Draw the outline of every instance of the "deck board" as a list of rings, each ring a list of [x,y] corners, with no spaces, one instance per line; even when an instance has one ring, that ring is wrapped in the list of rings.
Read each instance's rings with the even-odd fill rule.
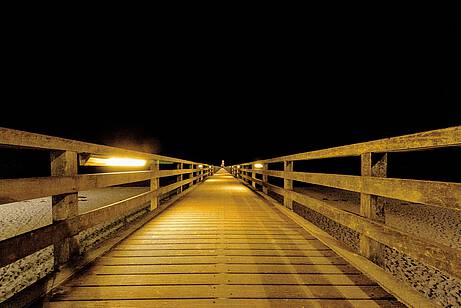
[[[111,250],[83,273],[70,280],[43,304],[49,307],[240,307],[249,305],[253,307],[300,307],[304,306],[333,307],[392,307],[402,305],[393,297],[322,243],[227,174],[218,174],[212,177],[219,181],[207,181]]]

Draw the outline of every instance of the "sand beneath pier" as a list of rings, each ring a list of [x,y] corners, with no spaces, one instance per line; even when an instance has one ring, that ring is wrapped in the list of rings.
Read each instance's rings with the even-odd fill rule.
[[[51,201],[51,197],[47,197],[0,205],[0,240],[6,239],[47,225],[52,223]],[[41,278],[53,270],[53,247],[50,246],[0,269],[0,303],[7,298]],[[108,188],[79,192],[79,213],[84,213],[147,191],[148,187],[112,187]],[[107,237],[115,230],[123,226],[123,223],[115,221],[93,228],[86,230],[80,234],[81,251],[83,251]],[[135,219],[137,215],[142,215],[143,213],[130,215],[130,219]]]

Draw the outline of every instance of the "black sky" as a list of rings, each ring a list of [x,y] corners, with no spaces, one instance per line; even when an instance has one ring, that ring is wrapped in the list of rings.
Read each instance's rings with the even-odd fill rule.
[[[459,69],[459,26],[453,22],[430,19],[420,20],[368,22],[310,23],[304,21],[258,25],[190,25],[186,27],[167,27],[140,32],[120,32],[118,28],[57,36],[49,35],[32,28],[20,29],[8,38],[3,74],[0,126],[91,142],[125,147],[219,165],[222,158],[229,164],[440,128],[461,125]]]

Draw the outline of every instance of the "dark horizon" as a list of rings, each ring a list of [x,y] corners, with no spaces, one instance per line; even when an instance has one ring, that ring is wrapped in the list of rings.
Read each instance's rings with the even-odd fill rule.
[[[149,50],[133,44],[125,51],[114,47],[108,42],[94,45],[93,51],[75,50],[71,53],[47,53],[47,42],[37,41],[45,49],[32,53],[11,47],[11,63],[5,67],[4,102],[8,107],[3,110],[0,119],[0,126],[100,144],[123,147],[217,165],[224,159],[227,165],[396,136],[461,125],[460,83],[453,76],[459,76],[457,60],[461,52],[456,42],[460,36],[459,25],[448,20],[393,20],[392,24],[331,24],[315,31],[299,28],[282,35],[262,31],[256,40],[244,29],[234,29],[241,35],[237,37],[210,35],[188,37],[191,48],[182,50],[179,43],[163,44],[154,58]]]

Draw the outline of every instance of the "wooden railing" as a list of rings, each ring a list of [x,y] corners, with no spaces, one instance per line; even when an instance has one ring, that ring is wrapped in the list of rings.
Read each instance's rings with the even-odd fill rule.
[[[212,166],[205,164],[175,158],[82,142],[4,128],[0,128],[0,147],[42,150],[50,151],[50,160],[51,176],[47,177],[22,178],[16,179],[0,179],[0,203],[8,203],[42,197],[52,196],[52,210],[53,220],[52,224],[0,241],[0,268],[51,245],[54,245],[54,258],[56,266],[62,265],[79,253],[76,235],[89,228],[119,218],[131,211],[150,203],[150,210],[155,211],[159,206],[159,201],[162,196],[176,191],[178,197],[188,192],[190,187],[203,181],[212,171]],[[142,181],[150,180],[150,187],[148,191],[135,196],[79,215],[78,210],[78,192],[94,189]],[[78,174],[78,164],[86,161],[92,154],[101,157],[126,157],[146,160],[150,170],[89,174]],[[160,177],[176,176],[176,182],[162,187],[158,184]],[[177,170],[160,170],[159,165],[164,162],[176,164]]]
[[[291,209],[294,202],[317,212],[334,221],[355,231],[360,234],[360,254],[379,263],[383,256],[383,245],[386,245],[423,263],[441,270],[454,277],[461,278],[461,251],[442,244],[423,239],[384,224],[384,208],[378,201],[378,196],[451,209],[461,215],[461,183],[427,181],[407,179],[387,178],[387,153],[461,146],[461,126],[368,142],[291,155],[231,166],[231,173],[255,187],[259,184],[266,195],[271,191],[283,196],[283,204]],[[319,185],[360,193],[360,215],[339,209],[328,201],[309,196],[293,190],[293,181]],[[361,175],[357,176],[293,171],[293,164],[297,161],[343,157],[359,156],[361,160]],[[268,176],[284,179],[283,188],[269,183]],[[272,163],[283,163],[284,167],[283,171],[269,170],[268,166]],[[257,179],[256,174],[262,175],[262,179]]]

